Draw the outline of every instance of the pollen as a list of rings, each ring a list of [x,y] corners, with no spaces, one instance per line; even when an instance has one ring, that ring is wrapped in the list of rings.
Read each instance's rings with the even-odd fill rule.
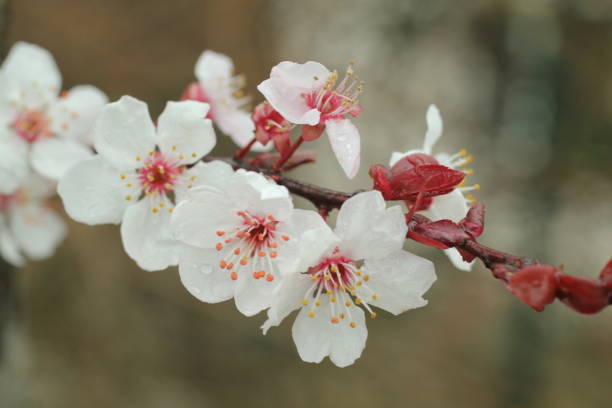
[[[311,311],[311,312],[308,313],[308,315],[310,318],[314,318],[315,317],[315,313]]]
[[[196,158],[197,156],[197,154],[196,153],[192,153],[191,156],[192,158]]]
[[[158,213],[159,209],[155,207],[154,207],[151,209],[152,213]]]
[[[337,301],[337,298],[334,296],[332,296],[330,300],[333,304],[334,303]]]
[[[132,196],[131,195],[127,195],[125,198],[125,200],[129,201],[132,200]]]
[[[141,156],[136,156],[135,160],[137,161],[141,161]]]
[[[247,257],[245,256],[240,260],[240,264],[243,266],[247,264]]]
[[[176,145],[173,145],[171,149],[173,150],[171,151],[176,151],[177,148]]]
[[[351,328],[355,328],[357,326],[355,322],[351,322],[350,325]]]
[[[283,235],[282,238],[284,241],[289,241],[290,239],[290,237],[286,235]]]
[[[237,280],[238,276],[236,272],[234,271],[233,271],[230,276],[232,280],[235,280],[233,281]]]
[[[274,276],[271,274],[267,274],[266,279],[266,281],[271,282],[274,280]]]
[[[218,231],[216,232],[217,236],[222,236],[226,233],[223,231]]]
[[[266,255],[265,252],[261,251],[258,253],[259,258],[260,257],[264,257]]]
[[[121,174],[120,177],[123,181],[124,180],[126,179],[126,175],[125,174]]]
[[[276,253],[278,252],[273,251],[271,252],[270,253],[270,257],[272,258],[276,258],[278,254]]]
[[[367,282],[368,282],[370,278],[368,274],[367,274],[363,276],[363,280]]]
[[[219,251],[223,249],[223,245],[221,243],[217,243],[215,248],[216,248],[217,251]]]
[[[235,255],[239,255],[241,251],[241,249],[239,248],[235,248],[233,252],[234,252]]]
[[[319,307],[321,305],[320,301],[316,301],[315,304],[315,306]]]
[[[370,316],[372,319],[376,319],[377,317],[377,313],[373,312],[370,314]]]
[[[226,261],[222,260],[221,260],[219,264],[220,268],[225,269],[225,268],[227,265]]]
[[[348,301],[346,301],[345,304],[346,307],[350,307],[352,304],[352,302]]]
[[[339,321],[338,317],[333,317],[330,319],[331,323],[335,324],[339,323]]]
[[[373,295],[371,296],[372,300],[377,300],[378,299],[377,295]]]

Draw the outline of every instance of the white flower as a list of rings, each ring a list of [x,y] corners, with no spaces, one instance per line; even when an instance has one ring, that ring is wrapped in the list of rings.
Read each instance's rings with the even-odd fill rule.
[[[5,260],[15,266],[24,266],[26,257],[35,260],[40,260],[50,257],[66,236],[67,229],[63,219],[47,205],[47,201],[54,193],[54,188],[49,182],[35,175],[30,174],[23,185],[15,192],[9,195],[0,195],[0,253]]]
[[[375,306],[395,314],[426,305],[427,301],[421,297],[431,286],[436,278],[433,265],[430,261],[402,250],[407,230],[402,210],[398,205],[387,209],[381,194],[377,190],[358,194],[345,202],[339,211],[335,231],[319,232],[320,239],[330,241],[327,235],[336,237],[323,256],[313,263],[306,273],[300,273],[285,277],[268,312],[268,319],[262,327],[265,334],[268,329],[279,324],[291,311],[301,308],[293,325],[293,338],[301,358],[308,362],[319,362],[328,355],[333,363],[342,367],[352,364],[361,354],[366,342],[367,330],[365,323],[364,309],[374,318],[376,314],[371,307]]]
[[[250,114],[242,108],[249,102],[249,98],[243,95],[241,89],[244,85],[244,76],[234,76],[234,65],[231,59],[225,55],[207,50],[200,55],[195,67],[195,75],[198,80],[199,87],[189,88],[184,97],[202,101],[210,104],[210,111],[208,115],[224,134],[228,134],[238,146],[243,147],[253,140],[255,127]],[[264,147],[258,142],[253,145],[252,150],[257,151],[265,151],[270,149],[271,145]]]
[[[422,149],[411,150],[404,153],[393,152],[389,163],[391,167],[404,157],[417,153],[422,153],[433,156],[440,164],[450,168],[464,171],[467,175],[472,174],[471,170],[461,170],[465,166],[472,162],[472,158],[464,149],[453,155],[445,153],[432,154],[433,147],[442,135],[443,129],[443,123],[438,108],[434,105],[430,105],[426,114],[427,130]],[[448,219],[454,222],[459,222],[465,217],[469,209],[469,203],[475,201],[471,194],[464,195],[471,191],[479,189],[479,184],[472,186],[459,187],[445,195],[433,197],[431,204],[427,210],[420,212],[434,221]],[[470,271],[475,262],[465,262],[456,248],[443,250],[454,266],[461,270]]]
[[[220,302],[234,297],[236,305],[240,312],[248,316],[253,315],[268,307],[283,275],[294,273],[316,259],[330,243],[320,232],[328,228],[318,213],[293,208],[292,200],[286,188],[278,185],[260,174],[239,169],[233,175],[230,167],[219,162],[217,182],[208,182],[194,190],[191,196],[177,206],[172,219],[173,226],[177,239],[186,244],[179,260],[179,269],[181,280],[190,293],[202,301],[212,303]]]
[[[208,108],[207,104],[193,101],[169,102],[160,117],[156,129],[150,117],[146,103],[125,95],[118,101],[105,106],[97,119],[94,129],[94,143],[98,154],[71,167],[60,180],[58,190],[68,214],[76,220],[91,225],[110,223],[121,223],[121,235],[126,252],[145,270],[158,270],[177,263],[178,245],[172,238],[169,223],[173,204],[181,200],[197,181],[207,177],[207,164],[199,163],[191,168],[186,167],[196,162],[214,147],[216,140],[211,121],[205,118]]]
[[[94,154],[88,145],[91,126],[100,109],[107,101],[106,95],[95,87],[86,85],[76,86],[60,97],[61,76],[51,54],[41,47],[29,43],[18,42],[12,48],[2,65],[0,72],[0,152],[0,193],[9,194],[17,189],[29,173],[30,163],[37,172],[46,177],[57,180],[69,166]]]
[[[360,161],[360,136],[358,130],[346,116],[358,116],[362,110],[357,99],[362,90],[362,85],[353,74],[352,66],[350,65],[343,80],[337,85],[338,71],[330,71],[320,63],[311,61],[301,64],[284,61],[273,67],[269,78],[258,85],[258,89],[275,109],[291,123],[304,125],[302,136],[307,140],[313,140],[319,137],[323,129],[327,130],[332,149],[347,176],[352,179],[358,172]]]

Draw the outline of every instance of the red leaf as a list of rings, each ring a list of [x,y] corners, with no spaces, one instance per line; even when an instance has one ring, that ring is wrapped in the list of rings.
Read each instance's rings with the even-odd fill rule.
[[[443,244],[447,247],[454,247],[462,244],[471,237],[467,234],[461,226],[449,220],[438,220],[440,221],[418,224],[414,228],[414,232],[426,236],[430,239],[434,240]]]
[[[508,284],[508,288],[512,294],[537,311],[543,311],[545,306],[553,302],[555,298],[557,281],[556,277],[558,269],[549,265],[533,265],[521,269],[515,272],[510,279]]]
[[[602,270],[600,274],[599,278],[602,282],[603,285],[609,289],[612,289],[612,259],[610,259],[606,265]]]
[[[407,235],[407,236],[415,241],[420,243],[434,248],[443,249],[448,249],[449,247],[440,242],[426,236],[419,234],[414,231],[409,231]]]
[[[559,275],[559,283],[560,299],[567,305],[580,313],[589,314],[597,313],[609,304],[609,291],[603,287],[599,281],[593,279],[577,277],[564,274]]]
[[[480,236],[484,230],[485,207],[483,203],[478,203],[471,206],[466,216],[460,223],[469,234],[474,238],[476,238]]]
[[[390,185],[389,176],[390,178],[389,169],[382,165],[375,164],[377,165],[371,165],[369,171],[369,176],[373,179],[374,183],[373,189],[380,191],[385,199],[386,200],[393,200],[392,190]]]
[[[418,193],[425,193],[425,197],[431,197],[448,193],[464,179],[465,173],[451,169],[441,165],[431,164],[429,165],[419,165],[405,170],[400,173],[393,173],[390,182],[394,199],[413,199]]]
[[[472,262],[476,257],[472,254],[460,248],[457,248],[458,251],[462,257],[462,259],[466,262]]]

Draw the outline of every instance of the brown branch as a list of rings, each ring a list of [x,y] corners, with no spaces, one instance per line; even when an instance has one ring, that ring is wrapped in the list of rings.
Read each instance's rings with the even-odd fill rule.
[[[421,243],[439,248],[454,247],[464,253],[464,257],[480,259],[496,278],[506,283],[509,290],[518,298],[535,309],[540,311],[557,297],[574,310],[585,314],[595,313],[612,303],[612,260],[604,269],[599,279],[590,279],[574,277],[563,273],[561,268],[542,264],[533,258],[514,255],[482,245],[476,239],[482,230],[484,219],[484,206],[478,208],[481,225],[480,232],[475,233],[464,221],[458,224],[447,220],[433,222],[418,213],[407,219],[410,237]],[[209,162],[215,160],[224,161],[233,167],[261,173],[270,177],[279,184],[284,186],[292,193],[308,200],[324,215],[331,210],[340,208],[347,199],[364,190],[349,193],[328,189],[287,177],[281,172],[265,166],[255,165],[248,161],[232,158],[222,158],[208,157],[203,160]],[[413,230],[417,232],[418,240],[412,234]]]

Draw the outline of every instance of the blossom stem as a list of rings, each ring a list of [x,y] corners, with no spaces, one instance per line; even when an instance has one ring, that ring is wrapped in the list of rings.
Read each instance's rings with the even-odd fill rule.
[[[292,157],[295,152],[304,141],[303,137],[301,136],[300,136],[291,147],[291,149],[273,165],[273,170],[278,171],[280,171],[283,165]]]
[[[253,139],[246,145],[240,150],[236,153],[234,157],[237,159],[242,159],[251,149],[257,140],[254,136]]]

